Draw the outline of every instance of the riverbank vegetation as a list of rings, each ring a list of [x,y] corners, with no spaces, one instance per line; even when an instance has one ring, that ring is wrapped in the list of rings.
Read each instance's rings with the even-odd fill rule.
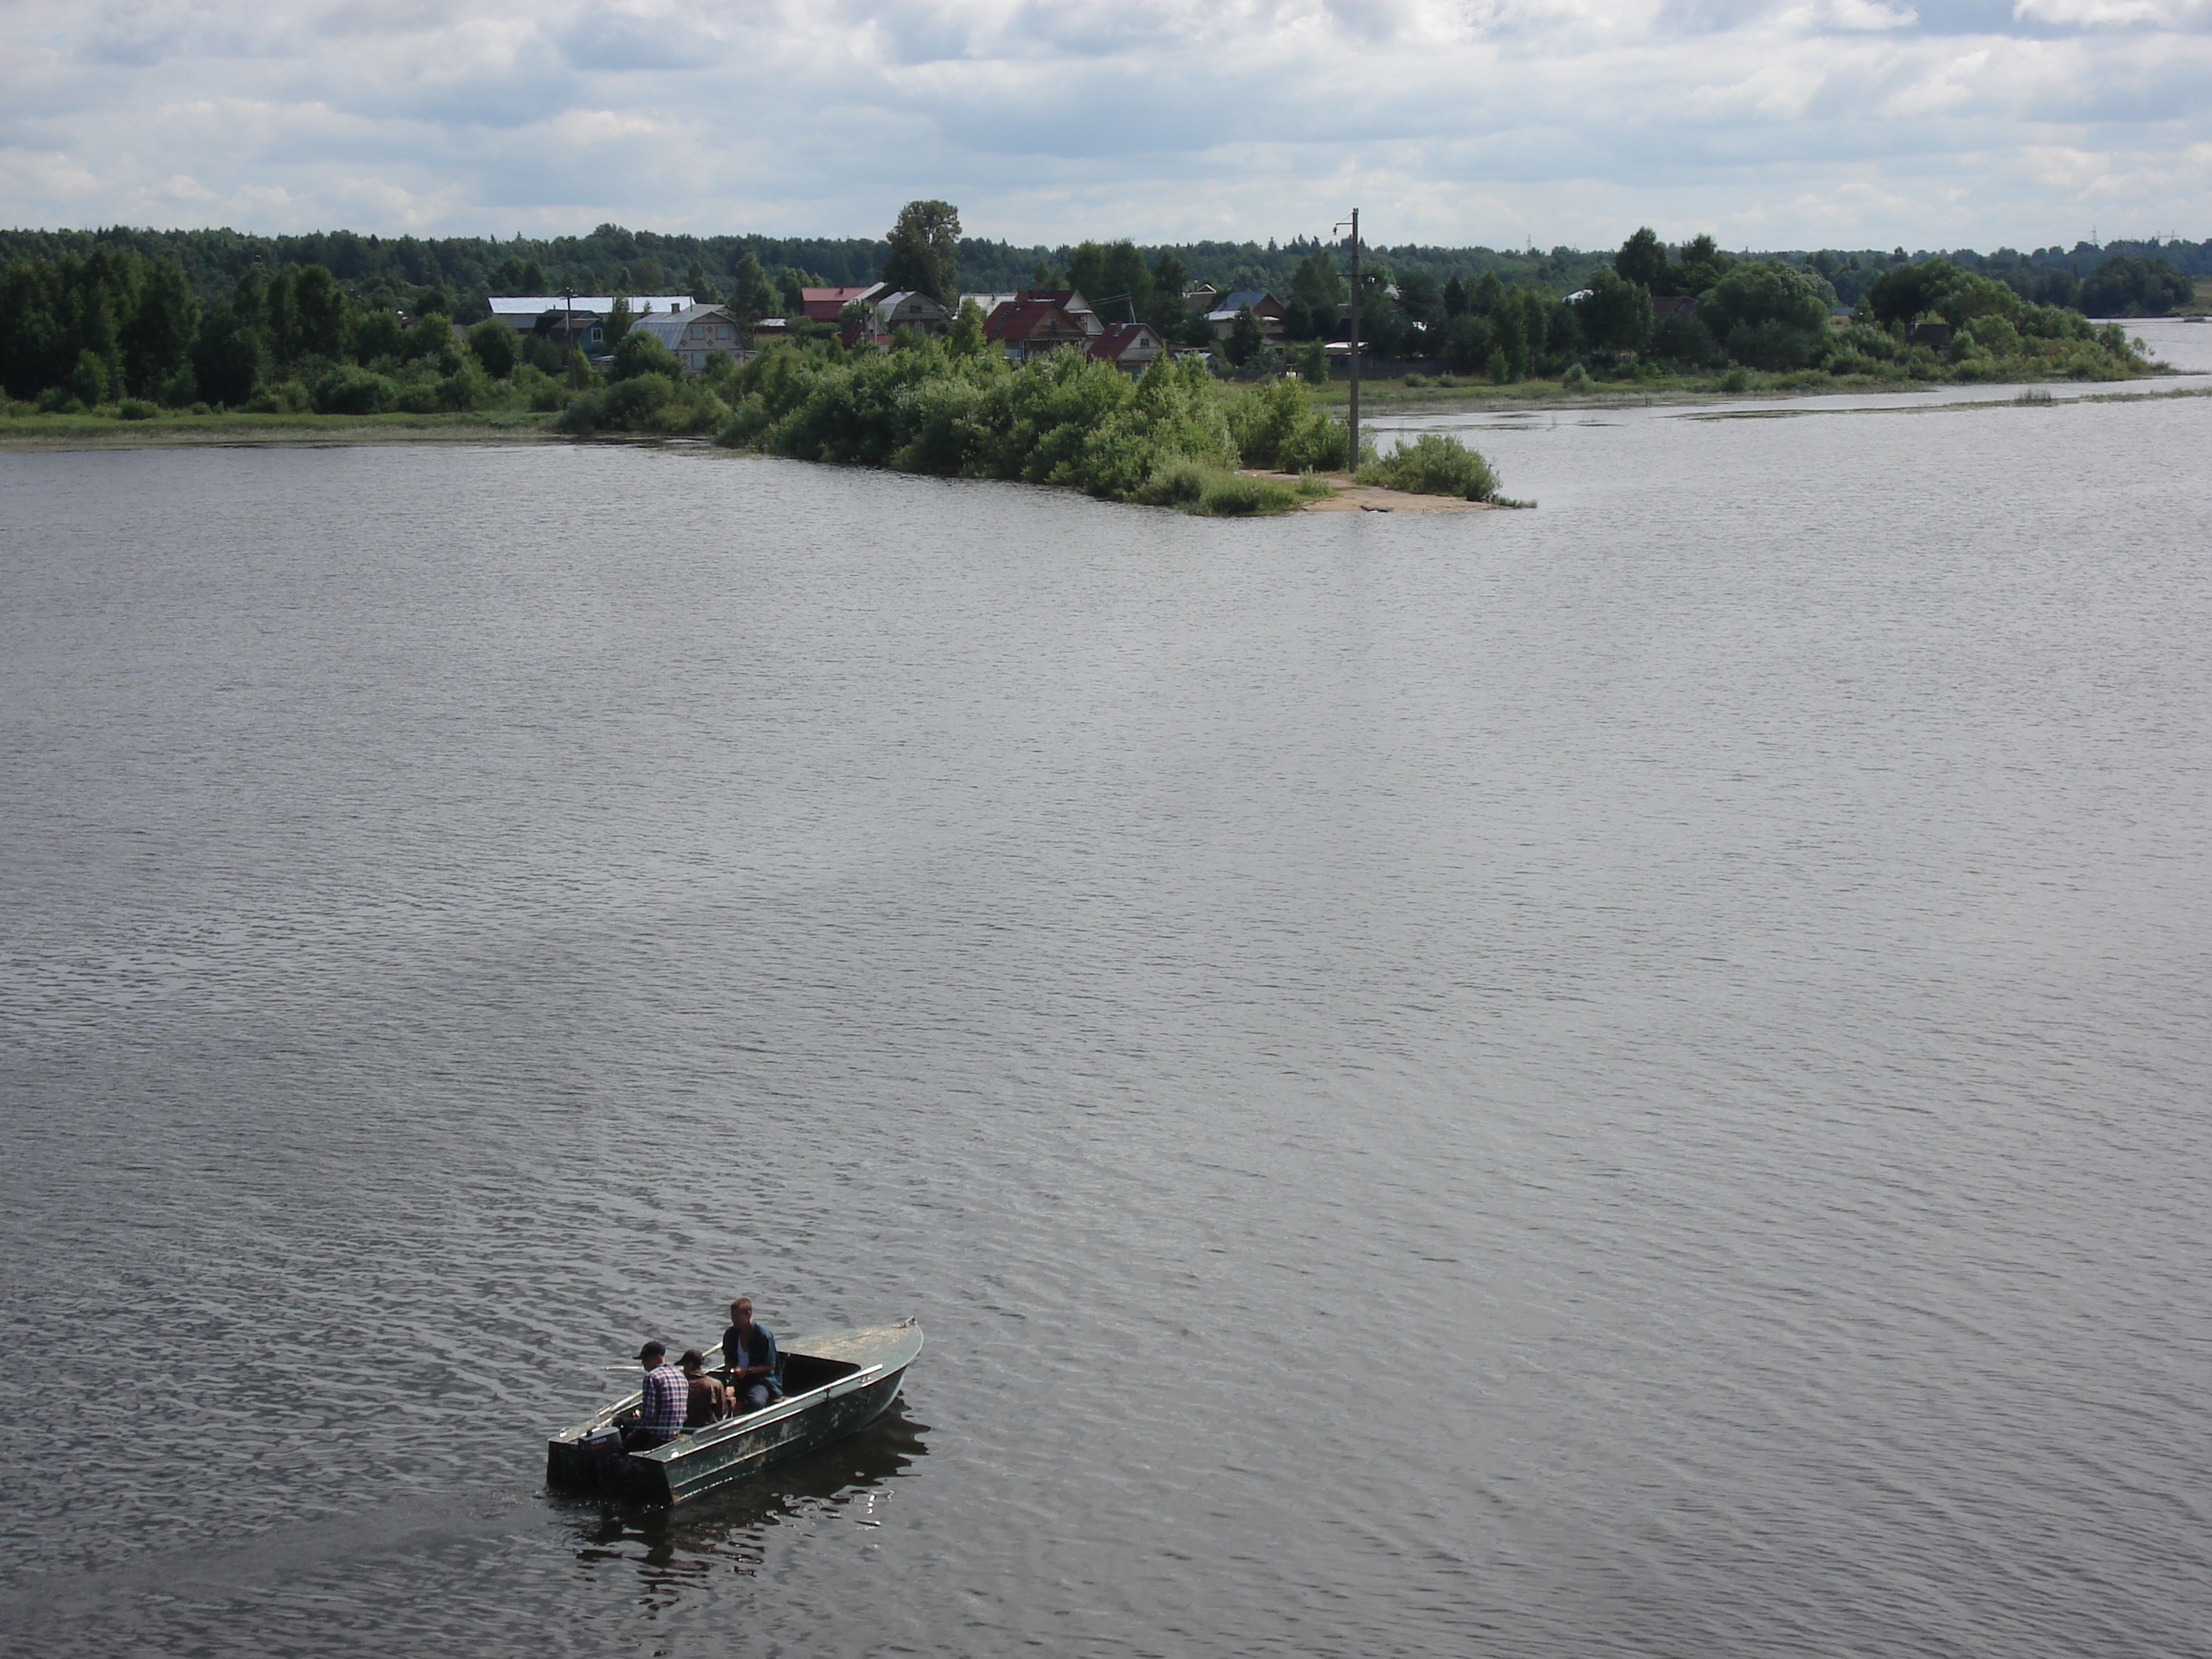
[[[774,345],[743,366],[684,382],[643,349],[617,368],[613,384],[578,398],[556,423],[565,433],[707,434],[729,447],[807,461],[867,465],[934,476],[1016,481],[1074,488],[1102,498],[1231,517],[1284,511],[1331,488],[1319,478],[1346,461],[1349,429],[1294,378],[1237,385],[1222,380],[1197,359],[1161,356],[1138,377],[1074,351],[1049,352],[1017,367],[982,343],[911,337],[890,351],[843,351],[828,345]],[[1358,479],[1402,490],[1491,500],[1498,483],[1487,463],[1454,439],[1429,438],[1414,446],[1409,459],[1367,457]],[[1251,476],[1255,471],[1291,475],[1299,482]]]
[[[1158,359],[1138,378],[1074,352],[1049,353],[1017,368],[994,352],[961,352],[935,340],[888,352],[842,354],[774,348],[746,364],[728,386],[734,407],[719,441],[763,453],[949,477],[1005,479],[1077,488],[1097,496],[1230,516],[1288,509],[1297,494],[1284,483],[1240,475],[1245,468],[1297,474],[1342,465],[1349,439],[1345,422],[1316,407],[1304,386],[1284,380],[1239,387],[1224,383],[1195,360]]]

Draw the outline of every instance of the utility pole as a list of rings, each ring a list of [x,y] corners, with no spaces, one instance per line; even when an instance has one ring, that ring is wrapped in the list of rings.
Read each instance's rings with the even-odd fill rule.
[[[1356,208],[1351,214],[1351,275],[1349,381],[1349,450],[1346,470],[1356,475],[1360,453],[1359,424],[1360,348],[1360,242],[1358,225],[1359,212]]]

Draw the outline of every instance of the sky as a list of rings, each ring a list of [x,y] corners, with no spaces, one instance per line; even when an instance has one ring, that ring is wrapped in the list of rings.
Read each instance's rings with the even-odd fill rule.
[[[2212,237],[2212,0],[732,0],[698,9],[560,0],[342,0],[248,6],[220,0],[0,0],[0,224],[52,228],[109,224],[510,236],[581,233],[603,222],[668,232],[880,235],[910,198],[953,201],[969,234],[1025,245],[1127,236],[1142,242],[1323,235],[1355,205],[1373,244],[1613,246],[1641,223],[1676,241],[1710,230],[1728,247],[2023,247],[2162,234]]]

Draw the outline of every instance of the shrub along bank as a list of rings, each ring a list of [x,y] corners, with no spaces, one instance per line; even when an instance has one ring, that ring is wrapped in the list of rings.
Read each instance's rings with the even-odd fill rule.
[[[1100,497],[1229,516],[1279,511],[1295,505],[1302,489],[1283,481],[1242,475],[1237,468],[1310,475],[1342,465],[1348,440],[1345,422],[1316,406],[1304,385],[1288,380],[1239,386],[1219,381],[1200,362],[1158,359],[1138,379],[1073,351],[1053,352],[1015,368],[993,352],[964,353],[933,339],[885,352],[774,345],[739,369],[684,383],[643,353],[605,390],[580,397],[559,420],[564,431],[675,434],[718,429],[723,445],[810,461],[854,463],[938,476],[1023,481],[1075,488]],[[1496,486],[1486,465],[1451,441],[1437,440],[1462,459],[1424,487],[1483,500]]]
[[[1340,465],[1348,440],[1344,422],[1314,407],[1303,385],[1283,380],[1238,388],[1219,382],[1199,362],[1158,359],[1139,379],[1073,351],[1050,353],[1017,368],[992,355],[959,355],[933,340],[903,350],[834,356],[773,349],[748,363],[735,380],[736,409],[722,442],[794,459],[856,462],[940,476],[1014,480],[1075,487],[1099,497],[1232,514],[1283,509],[1296,499],[1287,485],[1232,476],[1239,466],[1294,472]]]

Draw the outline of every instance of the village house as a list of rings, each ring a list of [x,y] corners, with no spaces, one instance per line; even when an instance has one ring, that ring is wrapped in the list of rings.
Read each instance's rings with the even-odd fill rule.
[[[1674,319],[1695,319],[1698,302],[1694,296],[1680,295],[1655,295],[1650,300],[1654,322]]]
[[[1042,289],[1031,288],[1011,293],[969,293],[960,295],[961,305],[973,301],[987,319],[1001,306],[1030,301],[1037,301],[1056,303],[1080,325],[1086,335],[1097,335],[1104,326],[1085,296],[1079,291],[1072,289]]]
[[[532,320],[528,331],[536,337],[551,340],[556,343],[577,347],[589,354],[605,349],[604,318],[597,313],[580,310],[558,309],[545,311]]]
[[[641,316],[631,324],[631,331],[647,333],[669,348],[687,375],[702,374],[714,357],[720,356],[739,362],[744,355],[746,337],[735,316],[722,306],[691,306],[678,310]]]
[[[1238,313],[1248,308],[1251,310],[1267,342],[1274,343],[1283,337],[1285,307],[1280,301],[1266,290],[1241,290],[1215,295],[1204,319],[1214,328],[1218,337],[1224,342],[1231,337]]]
[[[1087,335],[1096,336],[1102,332],[1105,325],[1097,314],[1094,308],[1079,291],[1073,289],[1047,289],[1032,288],[1023,291],[1018,298],[1056,303],[1081,325]]]
[[[1110,362],[1132,372],[1140,373],[1166,349],[1158,334],[1147,325],[1140,323],[1108,325],[1089,340],[1085,351],[1091,359]]]
[[[879,330],[887,335],[903,326],[927,334],[941,333],[946,325],[947,314],[944,307],[928,294],[915,289],[883,294],[874,303]]]
[[[572,296],[557,295],[548,296],[491,296],[487,301],[491,315],[521,333],[537,333],[538,319],[546,311],[587,313],[603,318],[612,310],[615,296],[576,295]],[[693,295],[627,296],[626,302],[632,314],[684,309],[694,304]]]
[[[805,316],[807,320],[836,324],[842,321],[846,307],[870,301],[888,292],[887,286],[880,282],[863,286],[806,287],[800,289]]]
[[[1085,345],[1090,337],[1079,319],[1071,316],[1060,304],[1048,300],[1021,299],[1000,305],[986,318],[986,339],[1002,345],[1009,360],[1024,362],[1042,352],[1066,345]]]
[[[999,293],[978,293],[961,294],[953,308],[955,315],[969,303],[973,302],[986,319],[1001,306],[1015,302],[1025,297],[1025,293],[1016,292]]]

